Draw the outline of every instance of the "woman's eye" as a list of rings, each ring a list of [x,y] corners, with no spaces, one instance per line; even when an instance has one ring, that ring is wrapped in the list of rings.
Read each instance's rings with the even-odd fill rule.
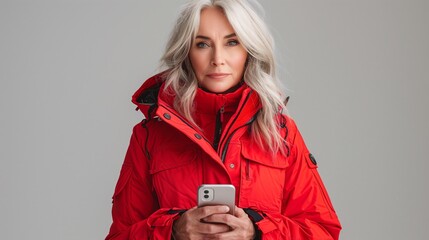
[[[235,46],[239,44],[240,43],[236,40],[231,40],[227,42],[227,45],[230,46]]]
[[[204,42],[200,42],[195,45],[199,48],[206,48],[210,46],[206,43]]]

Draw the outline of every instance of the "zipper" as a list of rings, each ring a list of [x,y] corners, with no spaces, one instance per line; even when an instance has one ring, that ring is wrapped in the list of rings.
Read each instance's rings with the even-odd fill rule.
[[[252,117],[252,119],[243,125],[235,129],[229,136],[224,144],[222,144],[222,141],[220,146],[224,145],[223,146],[223,150],[221,155],[220,153],[220,155],[222,162],[224,162],[229,145],[230,141],[235,133],[240,129],[243,127],[250,125],[255,119],[257,114],[259,111]],[[254,90],[250,91],[243,103],[235,118],[234,118],[227,131],[225,135],[226,136],[228,136],[228,134],[231,128],[234,124],[238,117],[241,113],[248,100],[253,92],[253,91]],[[222,139],[225,140],[225,139],[226,138]],[[218,151],[220,150],[219,148]]]
[[[219,112],[220,116],[220,122],[223,123],[224,121],[224,115],[225,109],[224,105],[220,108]]]
[[[257,114],[255,114],[248,122],[241,126],[235,129],[228,138],[224,146],[221,157],[222,162],[226,161],[225,160],[226,155],[229,145],[230,142],[234,134],[240,129],[251,124],[256,118]]]
[[[213,146],[214,150],[218,150],[219,143],[222,131],[223,116],[224,112],[224,106],[222,106],[218,112],[216,118],[216,122],[214,138]]]
[[[250,97],[250,96],[253,92],[253,90],[251,90],[244,101],[240,109],[236,115],[236,116],[233,120],[231,124],[230,124],[228,129],[226,131],[225,136],[228,136],[229,132],[231,129],[231,128],[234,124],[244,107]],[[220,146],[222,146],[225,139],[225,138],[220,142]],[[220,150],[219,148],[218,151]]]

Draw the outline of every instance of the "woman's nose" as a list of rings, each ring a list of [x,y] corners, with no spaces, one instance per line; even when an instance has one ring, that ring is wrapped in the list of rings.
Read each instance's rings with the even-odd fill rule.
[[[222,48],[214,48],[213,51],[211,63],[212,65],[217,66],[224,65],[225,63],[224,54]]]

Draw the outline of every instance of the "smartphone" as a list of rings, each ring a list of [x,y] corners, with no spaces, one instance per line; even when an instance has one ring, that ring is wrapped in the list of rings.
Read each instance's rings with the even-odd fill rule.
[[[224,205],[228,206],[230,210],[230,214],[234,215],[235,203],[235,186],[228,184],[202,184],[198,189],[198,207],[212,205]]]

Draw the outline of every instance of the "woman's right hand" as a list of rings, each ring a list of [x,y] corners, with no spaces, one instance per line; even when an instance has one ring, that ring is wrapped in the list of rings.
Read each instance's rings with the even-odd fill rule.
[[[231,231],[228,225],[220,223],[206,223],[201,220],[209,216],[217,214],[227,214],[230,209],[226,206],[217,205],[219,206],[213,206],[195,207],[190,209],[184,213],[182,215],[179,219],[175,220],[173,226],[173,235],[174,239],[179,240],[194,240],[204,239],[204,236]]]

